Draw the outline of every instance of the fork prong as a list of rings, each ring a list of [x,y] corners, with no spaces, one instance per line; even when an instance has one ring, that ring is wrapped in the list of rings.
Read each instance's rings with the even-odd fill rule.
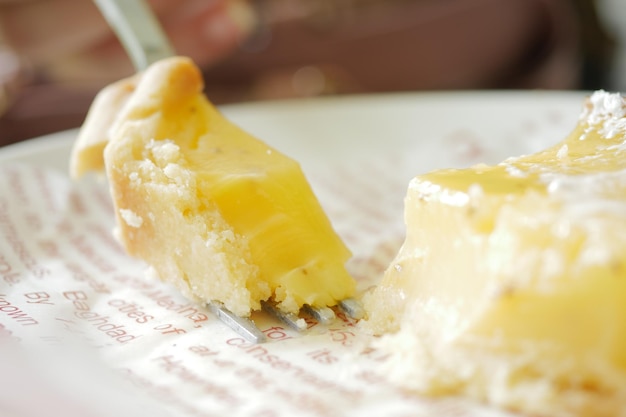
[[[331,308],[327,307],[320,307],[314,306],[306,305],[302,308],[321,324],[326,325],[330,324],[334,321],[336,317],[335,312]]]
[[[277,308],[270,302],[264,301],[261,303],[263,309],[267,312],[280,320],[286,324],[290,327],[300,332],[306,330],[306,322],[301,318],[295,314],[291,313],[284,312]]]
[[[362,319],[365,315],[365,310],[362,304],[357,300],[353,298],[347,298],[340,301],[339,306],[347,315],[354,319],[358,320]]]
[[[262,343],[266,341],[266,337],[264,333],[259,330],[253,322],[249,319],[235,315],[220,302],[216,301],[212,301],[207,304],[212,313],[215,315],[224,323],[247,340],[253,343]]]

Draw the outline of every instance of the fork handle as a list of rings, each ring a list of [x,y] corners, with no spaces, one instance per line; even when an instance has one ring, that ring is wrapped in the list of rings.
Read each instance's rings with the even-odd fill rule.
[[[155,61],[174,55],[175,52],[153,12],[144,0],[93,0],[124,47],[137,71],[141,71]]]

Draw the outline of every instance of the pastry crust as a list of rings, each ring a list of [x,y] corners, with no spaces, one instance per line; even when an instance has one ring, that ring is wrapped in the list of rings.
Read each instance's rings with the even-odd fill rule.
[[[119,115],[120,111],[136,88],[140,75],[136,75],[111,84],[100,91],[93,103],[73,147],[70,162],[70,175],[73,179],[77,179],[90,171],[104,171],[103,151],[109,140],[110,129]]]

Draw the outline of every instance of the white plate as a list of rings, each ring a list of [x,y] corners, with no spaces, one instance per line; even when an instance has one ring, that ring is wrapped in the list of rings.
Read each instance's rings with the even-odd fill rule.
[[[188,304],[171,286],[142,278],[143,265],[127,258],[108,236],[114,222],[105,187],[97,182],[70,183],[67,175],[68,157],[77,132],[72,130],[0,148],[0,333],[38,342],[53,342],[64,337],[55,330],[60,326],[74,335],[86,335],[101,347],[97,356],[106,365],[93,370],[74,357],[51,361],[37,360],[35,364],[11,369],[12,361],[0,361],[0,386],[11,384],[13,391],[0,390],[0,403],[7,402],[27,416],[40,414],[47,407],[75,407],[77,389],[101,415],[132,416],[131,407],[162,410],[151,413],[157,417],[166,408],[179,416],[203,414],[240,416],[337,415],[366,417],[380,415],[456,415],[493,416],[502,414],[458,402],[450,403],[406,397],[393,386],[380,382],[385,378],[374,369],[380,359],[368,350],[358,350],[358,336],[349,320],[326,328],[318,328],[302,337],[276,327],[264,317],[259,318],[271,339],[280,336],[281,341],[260,346],[248,345],[211,316],[197,321],[186,314],[203,308]],[[582,105],[583,92],[479,92],[359,96],[225,106],[222,111],[235,123],[300,161],[340,235],[355,253],[349,267],[363,287],[375,282],[392,257],[403,235],[402,203],[406,186],[412,176],[435,168],[497,162],[509,156],[532,152],[561,140],[575,124]],[[116,382],[105,383],[92,375],[103,375],[103,367],[123,372],[125,383],[134,383],[134,391]],[[129,334],[113,340],[103,326],[122,328]],[[31,398],[54,398],[58,391],[66,395],[53,404]],[[137,321],[136,310],[152,318],[149,324]],[[81,271],[83,257],[89,261]]]

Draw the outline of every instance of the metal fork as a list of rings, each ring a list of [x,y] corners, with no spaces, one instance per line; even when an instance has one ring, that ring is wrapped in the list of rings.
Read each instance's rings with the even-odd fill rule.
[[[127,52],[137,71],[141,71],[145,69],[151,64],[161,59],[175,55],[175,51],[160,25],[152,10],[144,0],[93,0],[113,30]]]
[[[144,0],[93,0],[128,53],[137,71],[145,70],[151,63],[176,54],[153,12]],[[249,319],[235,315],[220,302],[216,300],[206,303],[210,310],[225,324],[251,342],[260,343],[266,340],[265,334]],[[271,303],[263,303],[263,309],[270,313],[291,327],[299,331],[304,330],[303,323],[297,315],[282,312]],[[329,324],[335,317],[333,310],[327,307],[308,307],[304,309],[318,321],[323,324]],[[359,302],[353,299],[347,299],[340,302],[339,306],[347,315],[359,320],[364,314],[362,307]]]

